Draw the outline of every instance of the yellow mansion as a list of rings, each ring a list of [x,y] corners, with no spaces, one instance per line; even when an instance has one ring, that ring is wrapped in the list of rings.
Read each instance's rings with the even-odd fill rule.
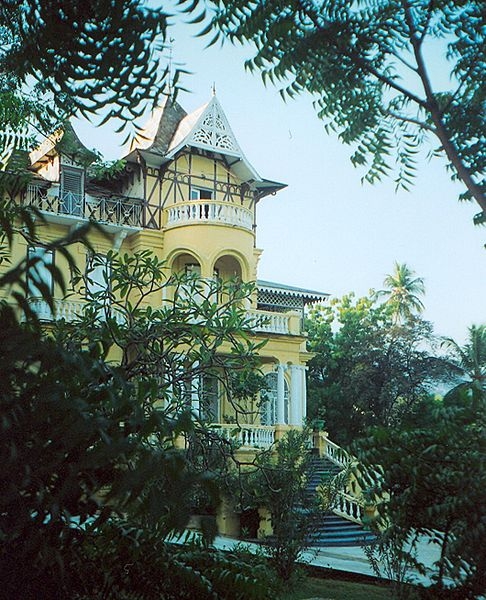
[[[87,167],[96,156],[84,147],[69,124],[63,130],[48,138],[29,155],[34,176],[21,200],[24,204],[36,207],[47,220],[41,234],[45,241],[54,240],[81,223],[94,219],[104,230],[94,237],[95,252],[101,256],[111,250],[129,254],[149,248],[175,272],[193,271],[204,280],[216,277],[223,281],[232,278],[257,283],[257,290],[246,308],[257,339],[267,341],[260,353],[269,392],[256,421],[241,428],[238,440],[245,448],[268,448],[286,428],[302,426],[306,415],[306,364],[310,357],[306,347],[303,319],[306,304],[325,300],[328,295],[258,279],[257,268],[261,251],[256,244],[257,207],[260,201],[284,188],[283,184],[262,178],[243,154],[217,98],[213,96],[209,102],[189,115],[174,99],[167,98],[163,105],[154,110],[148,123],[133,142],[121,173],[107,186],[89,178]],[[79,314],[83,299],[81,295],[55,299],[54,313],[42,299],[32,294],[31,304],[40,318],[46,321],[63,318],[69,321]],[[223,434],[231,430],[228,408],[222,399],[212,406],[211,421],[219,426]],[[76,254],[79,270],[87,270],[90,254],[81,245]],[[16,247],[17,260],[29,253],[43,253],[43,248],[28,247],[26,243]],[[48,270],[44,270],[45,283],[53,288]],[[52,254],[43,256],[44,261],[56,261]]]

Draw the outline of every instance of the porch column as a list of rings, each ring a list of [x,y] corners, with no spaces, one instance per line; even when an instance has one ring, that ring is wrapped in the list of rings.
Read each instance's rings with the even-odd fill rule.
[[[302,406],[303,384],[303,367],[298,365],[291,365],[290,369],[291,375],[290,411],[290,424],[293,425],[301,426],[303,421]]]
[[[307,388],[306,384],[307,378],[307,373],[308,367],[306,366],[301,367],[302,379],[302,396],[301,403],[302,408],[301,419],[303,425],[307,415]]]
[[[277,424],[285,424],[285,392],[284,373],[285,367],[282,363],[277,366],[277,405],[276,416]]]

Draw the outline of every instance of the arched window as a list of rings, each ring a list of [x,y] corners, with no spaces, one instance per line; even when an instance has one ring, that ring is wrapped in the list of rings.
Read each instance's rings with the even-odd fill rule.
[[[273,372],[265,375],[266,385],[266,389],[261,392],[260,420],[262,425],[275,425],[277,422],[278,385],[278,377],[277,373]],[[284,423],[287,424],[289,420],[289,387],[287,382],[284,378]]]

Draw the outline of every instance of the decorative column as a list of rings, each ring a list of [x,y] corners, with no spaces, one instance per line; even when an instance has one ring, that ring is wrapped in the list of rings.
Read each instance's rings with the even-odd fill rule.
[[[291,375],[290,404],[290,424],[300,426],[302,425],[302,393],[303,389],[302,382],[302,373],[303,375],[302,367],[298,365],[291,365],[290,369]]]
[[[301,419],[303,425],[307,415],[307,389],[306,384],[308,367],[301,367],[302,379],[302,396],[301,403],[302,408]]]
[[[277,366],[277,403],[276,420],[277,424],[285,424],[285,390],[284,373],[285,367],[282,363]]]

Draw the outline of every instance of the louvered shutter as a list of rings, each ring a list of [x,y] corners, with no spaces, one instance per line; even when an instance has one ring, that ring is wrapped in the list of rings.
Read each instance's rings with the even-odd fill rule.
[[[79,216],[82,216],[84,189],[84,173],[83,169],[76,168],[62,165],[61,174],[61,212],[68,214]]]

